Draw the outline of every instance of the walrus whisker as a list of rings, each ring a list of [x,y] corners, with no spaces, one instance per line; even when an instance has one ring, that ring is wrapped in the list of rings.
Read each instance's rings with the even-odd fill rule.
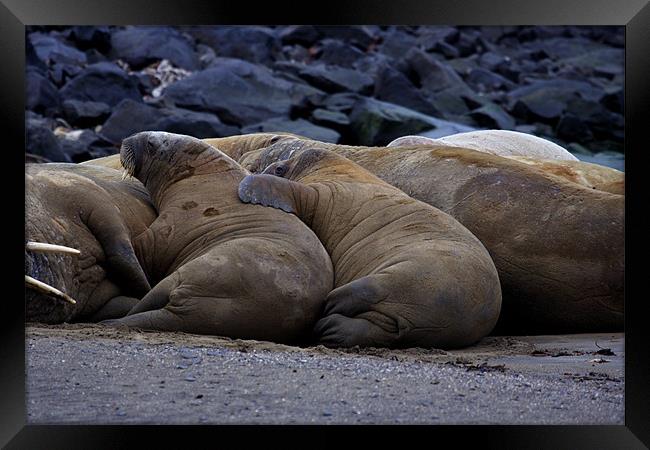
[[[66,294],[55,288],[47,284],[33,278],[29,276],[25,275],[25,281],[28,287],[45,294],[53,296],[64,300],[72,304],[78,303],[72,298]]]
[[[66,246],[37,242],[32,241],[28,241],[26,245],[26,249],[30,251],[36,252],[51,253],[62,253],[78,255],[81,253],[80,250]]]

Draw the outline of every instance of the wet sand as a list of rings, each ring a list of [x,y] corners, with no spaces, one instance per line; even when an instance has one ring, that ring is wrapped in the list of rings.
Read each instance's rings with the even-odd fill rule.
[[[266,342],[184,334],[108,328],[91,324],[59,325],[28,324],[26,328],[27,394],[27,421],[31,424],[611,424],[624,424],[624,337],[623,333],[544,336],[490,337],[469,348],[452,351],[429,349],[329,349],[322,346],[301,348]]]

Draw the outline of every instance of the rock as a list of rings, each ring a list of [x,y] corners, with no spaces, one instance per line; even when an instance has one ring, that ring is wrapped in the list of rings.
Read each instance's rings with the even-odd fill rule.
[[[112,56],[123,60],[133,67],[139,69],[159,60],[166,59],[176,66],[191,70],[198,69],[199,63],[198,58],[194,52],[192,43],[178,31],[170,27],[138,26],[117,31],[111,36]]]
[[[458,74],[449,66],[434,59],[420,50],[416,49],[412,49],[406,54],[405,59],[411,69],[417,76],[419,82],[423,88],[431,92],[437,92],[452,88],[459,88],[464,91],[471,91]]]
[[[574,98],[569,101],[566,109],[567,113],[579,118],[585,123],[596,138],[600,140],[610,140],[622,143],[624,138],[624,120],[622,115],[610,111],[600,102],[589,101],[579,98]]]
[[[108,26],[74,26],[69,31],[69,39],[75,43],[77,48],[84,50],[94,49],[102,53],[107,53],[111,47],[111,34]]]
[[[297,44],[308,47],[314,44],[319,38],[320,34],[313,25],[297,25],[295,26],[288,26],[281,29],[279,33],[279,37],[283,44]]]
[[[56,114],[60,108],[60,101],[59,94],[55,86],[37,69],[27,66],[25,85],[26,90],[25,94],[26,108],[45,115],[52,116]]]
[[[103,122],[107,119],[111,112],[110,106],[105,103],[99,102],[72,100],[65,100],[62,105],[64,114],[69,124],[84,128],[96,125]]]
[[[611,152],[598,152],[591,155],[576,154],[575,156],[579,158],[582,161],[601,165],[613,168],[620,171],[625,171],[625,161],[623,153]]]
[[[227,136],[239,133],[239,128],[225,125],[213,114],[192,111],[179,108],[157,108],[141,103],[130,100],[123,100],[115,109],[102,128],[100,134],[113,143],[119,143],[122,139],[140,131],[157,130],[189,135],[200,138]]]
[[[385,145],[398,137],[413,134],[420,134],[424,131],[450,126],[449,122],[425,115],[415,111],[393,104],[366,97],[359,99],[350,115],[351,127],[355,141],[352,145],[366,145],[370,146]],[[473,128],[458,126],[456,129],[465,131]]]
[[[370,28],[366,26],[340,26],[324,25],[322,26],[314,26],[315,30],[323,37],[328,38],[335,38],[351,44],[365,51],[375,39]]]
[[[466,79],[466,82],[480,92],[493,91],[493,90],[502,89],[509,90],[517,87],[514,83],[500,75],[482,68],[472,69]]]
[[[26,124],[26,152],[35,155],[41,156],[52,162],[71,162],[71,159],[63,152],[59,141],[51,130],[37,120],[31,119],[27,119]]]
[[[30,39],[26,39],[25,43],[26,57],[25,61],[27,67],[31,67],[39,70],[43,73],[45,73],[47,69],[47,65],[39,58]]]
[[[246,134],[260,132],[287,132],[296,134],[323,142],[338,143],[340,137],[339,133],[331,129],[314,125],[303,119],[293,120],[278,118],[273,118],[259,123],[242,128],[242,133]]]
[[[616,88],[605,95],[601,100],[601,104],[602,104],[611,111],[622,114],[624,111],[624,92],[622,88]]]
[[[370,92],[374,84],[374,80],[366,74],[350,69],[333,66],[327,66],[323,64],[306,65],[299,73],[299,76],[315,87],[324,91],[332,93],[350,91],[363,94]]]
[[[437,116],[441,114],[439,110],[413,85],[409,79],[400,72],[388,66],[384,66],[378,73],[373,96],[380,100],[400,105],[413,110],[418,111],[424,114]]]
[[[268,64],[273,62],[281,52],[281,41],[270,28],[259,26],[227,26],[199,27],[193,27],[188,30],[198,41],[211,47],[214,51],[216,56],[235,58],[257,63]]]
[[[558,137],[569,142],[583,142],[590,141],[593,137],[588,125],[579,117],[569,113],[563,115],[559,121],[555,131]]]
[[[352,68],[355,62],[365,56],[365,54],[356,48],[341,41],[336,39],[325,39],[320,42],[320,47],[318,55],[318,61],[327,65],[333,65],[348,68]]]
[[[319,92],[305,86],[285,80],[273,75],[269,69],[243,61],[226,58],[218,58],[214,66],[176,82],[167,87],[162,96],[178,105],[189,109],[215,112],[225,122],[241,126],[261,122],[267,119],[288,116],[293,105],[310,95],[317,95]]]
[[[542,51],[551,58],[556,60],[565,58],[569,58],[582,55],[588,52],[604,48],[603,46],[589,39],[578,37],[569,38],[565,37],[557,37],[548,39],[534,40],[525,44],[524,48],[530,51]]]
[[[39,59],[48,65],[55,63],[60,63],[78,65],[82,65],[87,62],[86,55],[73,47],[66,44],[53,36],[37,32],[35,33],[30,33],[28,37]]]
[[[448,59],[460,57],[460,53],[456,47],[449,44],[443,41],[438,41],[434,46],[432,50],[443,55]]]
[[[617,75],[623,75],[624,71],[624,50],[616,48],[600,48],[600,49],[589,51],[573,57],[561,59],[557,62],[561,65],[567,66],[577,70],[582,77],[588,77],[594,75],[610,79],[612,79]]]
[[[60,91],[61,99],[73,99],[85,101],[92,101],[105,103],[112,107],[124,99],[129,99],[140,101],[141,97],[138,87],[137,79],[128,75],[125,71],[115,64],[102,62],[90,65],[78,75],[67,82]]]
[[[418,41],[416,37],[406,32],[399,27],[395,27],[386,32],[382,37],[382,42],[378,50],[383,54],[391,58],[400,59],[412,48],[416,48],[418,45]]]
[[[447,44],[454,44],[458,42],[460,34],[459,30],[455,27],[441,26],[431,26],[429,27],[422,27],[418,41],[422,49],[426,51],[433,51],[439,42],[443,42]]]
[[[320,125],[337,130],[346,128],[351,123],[347,115],[341,112],[328,110],[327,109],[317,108],[311,114],[311,121],[318,125]]]
[[[76,130],[66,134],[59,141],[62,150],[73,162],[77,163],[91,159],[102,157],[118,153],[120,149],[116,145],[105,139],[91,130]]]
[[[360,95],[352,93],[338,93],[330,95],[323,100],[320,104],[324,107],[330,110],[341,112],[350,112],[356,104],[362,97]]]
[[[515,120],[502,108],[495,104],[488,104],[469,113],[469,116],[475,121],[477,125],[490,129],[512,130],[515,126]]]

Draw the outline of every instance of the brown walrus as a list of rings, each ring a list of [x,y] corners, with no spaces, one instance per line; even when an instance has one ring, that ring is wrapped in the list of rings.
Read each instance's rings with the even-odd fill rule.
[[[289,159],[271,164],[262,175],[248,175],[238,187],[241,201],[272,206],[295,214],[314,230],[330,255],[334,266],[335,288],[326,298],[325,315],[314,328],[320,343],[328,346],[421,347],[454,348],[473,344],[490,332],[498,319],[501,300],[501,292],[496,268],[481,242],[452,217],[422,202],[413,199],[351,161],[329,151],[305,148],[294,152]]]
[[[238,184],[248,173],[232,159],[201,140],[188,136],[159,132],[143,132],[124,139],[121,150],[121,162],[128,172],[144,183],[160,215],[135,242],[137,252],[151,279],[159,282],[125,317],[102,323],[152,329],[219,335],[237,338],[272,340],[278,342],[294,342],[308,337],[322,309],[324,298],[333,286],[333,272],[330,258],[314,233],[297,218],[274,209],[241,203],[237,195]]]
[[[157,216],[144,187],[136,180],[121,181],[121,172],[105,167],[60,163],[26,164],[26,192],[25,196],[26,218],[25,228],[26,240],[59,246],[27,244],[25,257],[27,284],[31,289],[26,291],[26,320],[53,323],[82,320],[98,320],[125,315],[150,288],[148,281],[137,259],[132,246],[132,239],[147,228]]]
[[[477,236],[489,251],[499,272],[503,295],[501,316],[495,332],[529,334],[535,333],[617,331],[623,329],[624,229],[624,196],[587,188],[541,171],[521,162],[468,149],[424,146],[396,148],[359,147],[322,143],[316,141],[285,138],[265,149],[260,149],[243,154],[239,162],[253,172],[261,172],[270,164],[287,159],[303,149],[328,149],[348,158],[409,195],[450,214]]]

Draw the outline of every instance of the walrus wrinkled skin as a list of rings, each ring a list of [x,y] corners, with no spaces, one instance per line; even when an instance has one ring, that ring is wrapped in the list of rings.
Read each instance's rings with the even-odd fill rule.
[[[308,140],[284,139],[266,148],[244,154],[239,162],[253,172],[261,172],[270,164],[290,158],[292,154],[304,148],[329,149],[354,161],[383,180],[410,195],[451,215],[471,231],[487,248],[498,270],[503,296],[501,317],[493,333],[529,334],[538,333],[618,331],[623,329],[624,250],[624,196],[586,188],[514,160],[467,149],[424,146],[396,148],[342,146]]]
[[[290,159],[269,165],[262,175],[248,175],[239,185],[239,196],[242,201],[270,206],[295,214],[315,231],[331,257],[334,266],[335,288],[326,298],[325,315],[316,325],[315,334],[325,346],[420,347],[457,348],[475,343],[490,332],[498,319],[501,301],[500,285],[496,269],[486,250],[479,240],[452,217],[422,202],[413,199],[351,161],[326,150],[303,149],[295,152]]]
[[[553,142],[528,134],[503,130],[480,130],[475,132],[461,133],[436,139],[420,136],[406,136],[395,139],[386,147],[409,147],[425,145],[438,148],[443,147],[451,147],[466,148],[509,158],[531,165],[547,173],[555,175],[590,188],[612,193],[624,195],[625,191],[624,180],[624,173],[618,170],[600,165],[580,161],[563,148]]]
[[[151,279],[159,282],[124,318],[101,323],[109,325],[226,336],[236,338],[268,340],[278,342],[295,342],[308,338],[321,311],[325,297],[333,285],[333,271],[330,259],[316,235],[297,218],[274,209],[242,203],[237,196],[238,184],[249,173],[223,153],[202,141],[188,136],[159,132],[143,132],[124,139],[121,150],[121,161],[127,172],[142,181],[160,215],[135,242],[137,253]]]
[[[75,304],[30,289],[26,289],[26,321],[57,323],[81,320],[92,321],[125,315],[141,296],[145,295],[150,289],[148,281],[137,259],[132,246],[132,239],[147,228],[155,219],[156,213],[143,186],[135,180],[122,181],[121,172],[105,167],[60,163],[26,164],[26,191],[25,199],[26,219],[25,232],[27,240],[67,246],[79,250],[79,255],[25,251],[26,275],[57,289],[73,299]]]

